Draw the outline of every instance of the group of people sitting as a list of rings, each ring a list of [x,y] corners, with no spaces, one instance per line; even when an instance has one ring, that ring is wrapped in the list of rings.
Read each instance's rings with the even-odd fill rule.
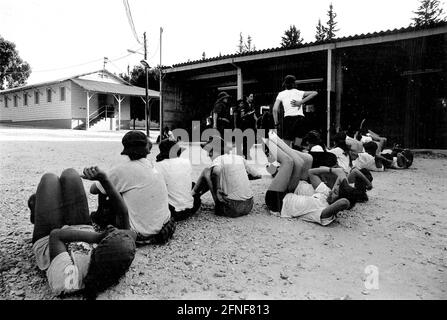
[[[159,152],[154,165],[147,157],[153,146],[144,132],[130,131],[122,138],[124,161],[107,172],[97,166],[88,167],[80,174],[73,169],[64,170],[60,177],[50,173],[45,174],[41,179],[36,192],[27,201],[31,212],[30,220],[34,225],[32,241],[37,266],[46,273],[51,291],[57,295],[82,291],[87,298],[95,298],[98,293],[118,282],[128,269],[134,259],[137,245],[164,244],[170,240],[175,232],[177,222],[190,218],[200,209],[203,195],[210,191],[214,204],[215,215],[234,218],[250,214],[254,204],[254,197],[249,178],[259,176],[243,156],[232,152],[233,144],[215,135],[200,145],[211,160],[211,164],[204,169],[196,182],[192,181],[192,166],[189,159],[180,156],[184,149],[176,141],[168,136],[159,143]],[[295,150],[272,130],[262,140],[264,151],[270,163],[277,163],[272,180],[265,194],[265,205],[273,215],[290,218],[294,217],[326,226],[335,220],[338,212],[352,208],[356,203],[368,200],[367,191],[372,189],[372,176],[369,172],[382,167],[398,168],[411,166],[409,153],[382,150],[385,140],[371,132],[363,137],[358,133],[353,139],[342,133],[337,134],[334,139],[335,147],[328,151],[317,133],[311,131],[304,139],[310,150]],[[90,212],[82,179],[93,181],[89,193],[99,196],[97,211]],[[303,104],[302,100],[291,104],[298,108]],[[312,93],[302,95],[303,100],[314,94]]]

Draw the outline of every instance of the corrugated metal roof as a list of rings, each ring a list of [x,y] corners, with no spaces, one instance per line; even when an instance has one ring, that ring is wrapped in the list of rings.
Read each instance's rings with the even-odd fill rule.
[[[441,23],[434,24],[427,26],[423,26],[417,27],[413,26],[390,30],[383,31],[364,34],[360,34],[338,38],[330,40],[310,42],[287,48],[279,47],[253,51],[237,54],[231,54],[205,59],[196,60],[172,65],[172,68],[180,67],[203,63],[208,62],[217,61],[232,58],[255,55],[265,53],[278,52],[293,49],[308,47],[318,45],[334,43],[371,38],[410,32],[431,29],[440,27],[447,26],[447,22],[439,22]]]
[[[138,87],[124,84],[117,84],[90,80],[78,79],[72,79],[70,80],[82,87],[84,89],[90,91],[104,93],[113,94],[117,94],[129,96],[145,96],[145,88]],[[149,97],[155,98],[159,98],[159,92],[152,90],[148,90]]]

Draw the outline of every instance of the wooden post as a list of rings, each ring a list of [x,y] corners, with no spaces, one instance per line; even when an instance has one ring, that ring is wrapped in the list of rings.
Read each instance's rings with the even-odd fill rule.
[[[124,99],[124,96],[123,99],[119,93],[118,96],[114,95],[113,95],[116,100],[118,103],[118,127],[117,131],[120,131],[121,127],[121,103]]]
[[[343,80],[342,59],[341,54],[337,54],[336,57],[336,80],[335,78],[336,84],[336,132],[340,132],[339,131],[341,127],[341,112],[342,104],[343,84]]]
[[[327,61],[327,146],[331,145],[330,144],[330,134],[331,114],[331,97],[332,77],[332,49],[328,49],[327,54],[328,52]]]
[[[86,114],[87,112],[86,119],[86,131],[90,130],[89,129],[90,114],[89,116],[90,109],[90,104],[89,102],[91,98],[89,93],[87,90],[87,103]]]
[[[242,69],[239,67],[237,67],[237,99],[243,99],[243,78]]]

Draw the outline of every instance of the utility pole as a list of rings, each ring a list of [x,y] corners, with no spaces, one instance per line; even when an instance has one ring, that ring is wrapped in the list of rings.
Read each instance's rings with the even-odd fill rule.
[[[164,28],[160,27],[160,61],[159,80],[159,111],[160,117],[159,115],[160,123],[160,137],[162,137],[163,133],[163,111],[162,92],[162,88],[163,80],[162,82],[163,77],[162,62],[162,37],[163,29]]]
[[[150,132],[150,112],[148,96],[148,69],[146,65],[145,68],[146,81],[145,92],[145,105],[146,125],[146,133],[149,140]],[[146,32],[144,32],[144,59],[147,60],[147,45]]]

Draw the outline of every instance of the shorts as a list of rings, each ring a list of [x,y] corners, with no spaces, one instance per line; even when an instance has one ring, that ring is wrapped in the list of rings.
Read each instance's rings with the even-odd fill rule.
[[[52,292],[54,295],[66,294],[78,291],[84,288],[84,280],[88,272],[91,258],[90,254],[86,255],[78,255],[77,259],[75,255],[71,256],[68,252],[65,251],[56,256],[52,261],[46,273],[49,285]]]
[[[147,236],[142,235],[138,232],[137,235],[136,244],[141,245],[153,244],[157,244],[158,245],[167,243],[172,237],[174,233],[176,228],[175,222],[172,218],[166,223],[165,223],[161,229],[158,234],[151,235]]]
[[[49,240],[49,235],[41,238],[36,241],[32,246],[32,250],[35,256],[37,266],[41,270],[46,270],[49,268],[50,264]],[[87,225],[77,225],[75,226],[65,226],[62,228],[68,228],[76,230],[85,230],[94,231],[93,226]]]
[[[246,215],[250,213],[253,207],[254,203],[253,198],[248,199],[240,201],[236,200],[227,199],[227,202],[220,202],[216,203],[215,208],[215,214],[219,216],[229,217],[234,218]]]
[[[283,137],[281,138],[288,140],[293,140],[296,138],[302,138],[306,135],[307,131],[305,117],[301,116],[286,116],[288,117],[284,117],[283,121],[282,130]]]
[[[265,198],[265,202],[269,210],[272,212],[278,213],[281,212],[284,197],[285,197],[287,193],[285,192],[281,192],[269,190],[266,193]]]

